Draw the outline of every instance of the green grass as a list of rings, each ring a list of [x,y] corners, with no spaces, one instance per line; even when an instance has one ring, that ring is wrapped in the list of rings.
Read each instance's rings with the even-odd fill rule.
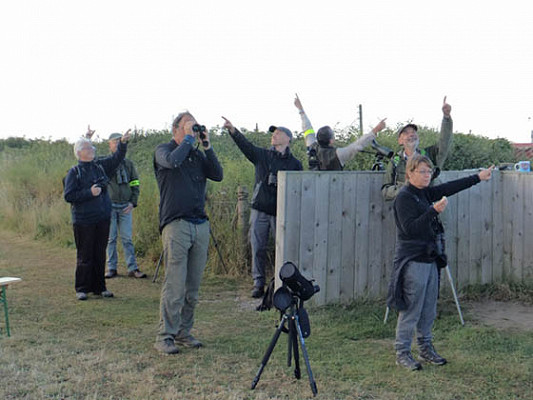
[[[185,349],[177,356],[163,356],[152,350],[159,314],[160,283],[120,277],[109,282],[108,286],[117,296],[112,299],[89,298],[86,302],[75,301],[73,285],[75,251],[32,241],[0,230],[0,275],[20,276],[24,280],[8,289],[12,332],[12,337],[0,336],[0,399],[306,399],[312,396],[302,359],[302,379],[298,381],[286,364],[287,335],[282,335],[255,390],[250,390],[250,385],[273,334],[279,315],[273,311],[260,313],[253,310],[255,303],[249,299],[249,278],[207,277],[203,282],[194,332],[207,346],[199,350]],[[498,330],[484,326],[472,320],[472,315],[465,308],[466,326],[460,327],[453,303],[445,299],[439,305],[439,315],[434,330],[436,348],[451,361],[444,367],[427,366],[421,372],[410,372],[395,366],[392,345],[394,336],[395,316],[385,326],[382,321],[384,307],[382,303],[360,302],[345,306],[309,307],[312,333],[306,342],[319,393],[317,399],[524,399],[532,394],[533,333],[529,332]],[[145,264],[148,273],[154,271]]]

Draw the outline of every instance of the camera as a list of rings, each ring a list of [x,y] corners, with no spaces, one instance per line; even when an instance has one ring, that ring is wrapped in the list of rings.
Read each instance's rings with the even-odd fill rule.
[[[313,147],[308,147],[307,156],[308,154],[308,160],[309,170],[315,171],[319,170],[319,162],[316,149]]]
[[[314,294],[320,292],[320,287],[311,280],[306,279],[299,271],[295,264],[291,262],[285,262],[281,268],[279,274],[280,278],[285,286],[295,295],[303,301],[310,299]]]
[[[373,149],[377,151],[378,155],[389,158],[390,159],[393,157],[394,153],[390,148],[380,145],[374,138],[371,145]]]
[[[206,147],[208,146],[208,142],[206,139],[206,134],[205,136],[206,129],[205,125],[195,124],[192,127],[192,131],[196,133],[198,133],[199,138],[201,139],[202,143],[203,146]]]
[[[106,188],[110,181],[110,179],[105,175],[103,175],[94,180],[93,184],[94,184],[102,189],[104,189]]]

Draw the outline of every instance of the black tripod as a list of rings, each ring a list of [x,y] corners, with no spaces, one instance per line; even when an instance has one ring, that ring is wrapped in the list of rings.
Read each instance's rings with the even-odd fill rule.
[[[303,301],[299,299],[296,295],[292,295],[291,305],[282,313],[281,320],[267,349],[257,373],[252,383],[251,390],[255,388],[277,342],[282,331],[288,334],[288,366],[291,367],[292,357],[294,353],[294,361],[295,367],[294,374],[297,380],[301,378],[301,374],[299,358],[298,339],[306,366],[312,392],[316,397],[317,391],[316,383],[314,380],[304,339],[310,334],[310,328],[305,310],[303,307]],[[301,316],[306,320],[303,331],[300,321]]]

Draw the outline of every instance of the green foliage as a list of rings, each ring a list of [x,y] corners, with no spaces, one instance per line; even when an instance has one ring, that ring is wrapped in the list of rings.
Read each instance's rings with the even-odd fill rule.
[[[0,164],[2,171],[0,182],[3,189],[0,195],[0,222],[5,226],[21,232],[29,233],[34,237],[59,243],[65,246],[73,246],[69,206],[62,199],[62,179],[70,167],[76,163],[71,144],[64,141],[27,140],[20,138],[0,139]],[[211,142],[224,169],[224,179],[221,183],[209,182],[207,209],[220,252],[229,273],[242,273],[248,269],[249,259],[241,244],[242,236],[237,230],[236,221],[237,188],[245,185],[251,198],[254,182],[254,166],[245,158],[228,134],[217,126],[210,129]],[[129,144],[127,156],[135,163],[140,176],[141,190],[139,205],[134,212],[134,238],[137,254],[155,262],[161,253],[161,246],[158,228],[158,213],[159,195],[153,169],[153,156],[156,146],[172,139],[169,131],[135,131]],[[453,138],[453,148],[445,165],[445,169],[467,169],[505,162],[514,162],[513,148],[506,139],[493,139],[456,133]],[[370,170],[376,160],[374,149],[368,148],[345,166],[345,170]],[[303,136],[297,134],[291,146],[292,153],[303,162],[304,169],[309,169]],[[255,145],[266,148],[270,147],[270,133],[240,130]],[[397,151],[398,147],[395,130],[387,129],[379,133],[378,143]],[[421,146],[425,147],[438,142],[438,132],[426,127],[420,127]],[[356,140],[360,135],[356,128],[337,133],[337,146],[344,146]],[[225,271],[216,250],[211,248],[208,269],[217,273]],[[96,143],[98,156],[109,154],[107,141]]]

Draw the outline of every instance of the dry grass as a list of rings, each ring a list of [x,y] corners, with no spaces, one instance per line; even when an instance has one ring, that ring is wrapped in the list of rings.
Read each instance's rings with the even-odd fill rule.
[[[203,285],[194,333],[204,340],[206,347],[199,350],[185,350],[177,356],[161,356],[152,349],[157,325],[160,285],[149,280],[136,280],[122,277],[109,281],[109,288],[117,294],[115,299],[90,298],[85,302],[75,301],[73,285],[74,251],[47,245],[0,231],[0,275],[21,276],[24,280],[8,290],[13,337],[0,336],[0,399],[304,399],[312,397],[303,363],[301,381],[295,380],[286,364],[286,335],[282,335],[255,391],[250,391],[250,385],[273,333],[278,315],[274,312],[257,313],[248,297],[249,283],[224,278],[207,278]],[[348,307],[334,306],[310,310],[313,333],[307,342],[312,367],[318,387],[318,399],[386,399],[409,398],[425,399],[528,398],[532,390],[532,375],[533,338],[530,332],[505,332],[470,323],[464,328],[459,327],[452,304],[444,303],[435,331],[438,347],[452,362],[444,367],[428,367],[416,374],[395,367],[392,351],[394,320],[385,326],[381,323],[383,305],[361,303]]]

